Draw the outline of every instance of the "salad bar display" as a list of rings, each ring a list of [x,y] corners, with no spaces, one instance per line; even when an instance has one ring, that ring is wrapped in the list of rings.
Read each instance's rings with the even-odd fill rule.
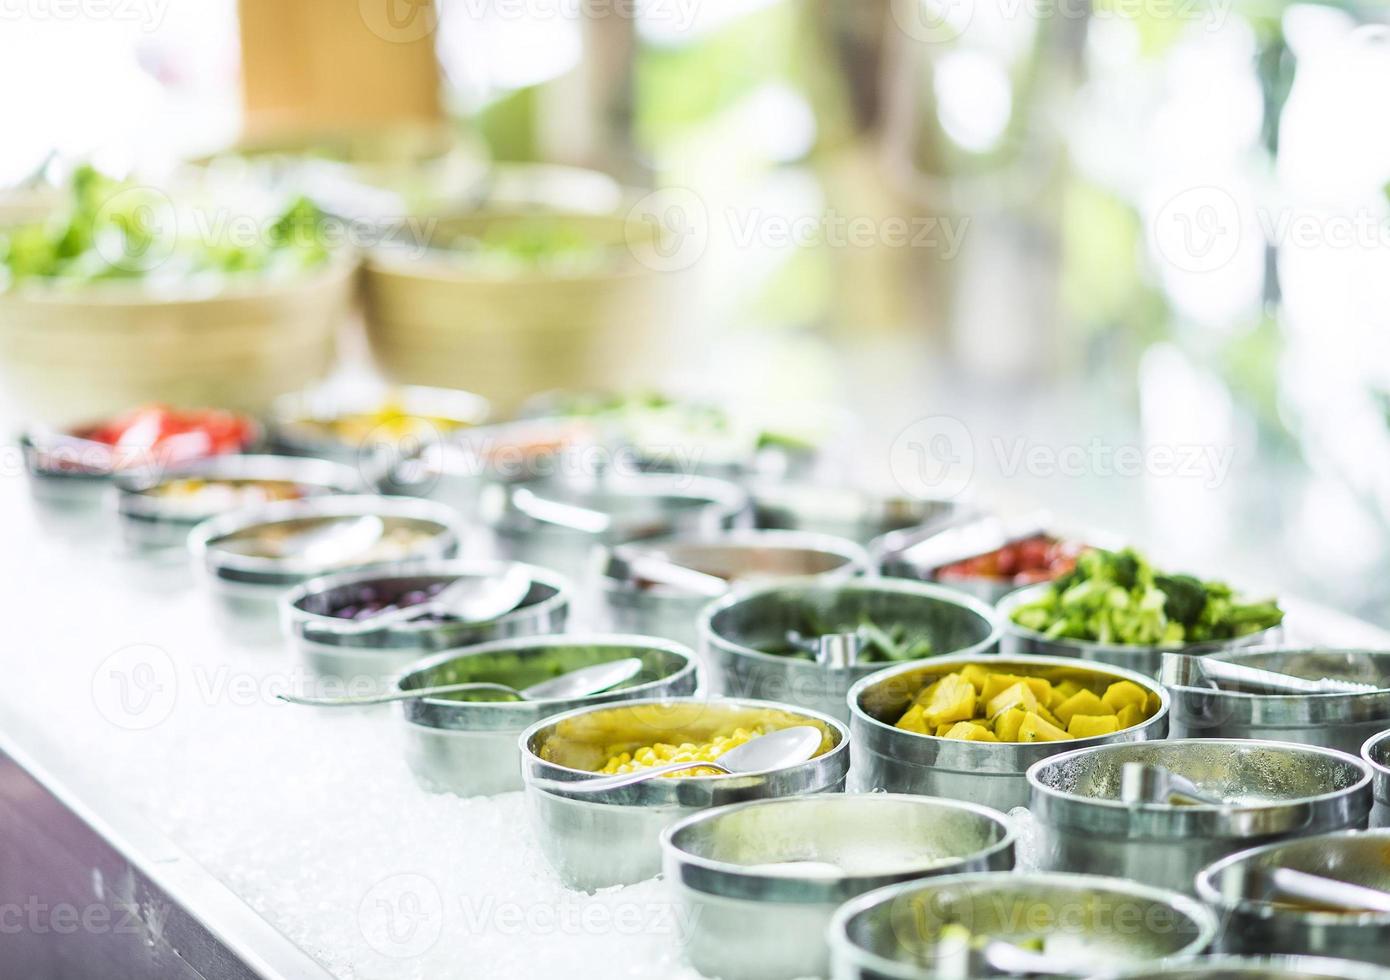
[[[229,412],[148,407],[25,442],[33,505],[54,520],[107,521],[121,566],[192,562],[216,617],[205,628],[297,668],[266,716],[327,740],[346,722],[392,744],[389,765],[410,774],[397,796],[525,802],[511,830],[540,856],[533,872],[575,900],[653,889],[693,917],[690,931],[666,948],[660,970],[730,978],[1111,975],[1219,954],[1310,954],[1390,967],[1383,934],[1390,926],[1390,849],[1366,830],[1383,801],[1390,728],[1390,652],[1277,646],[1286,607],[1207,578],[1158,571],[1140,553],[985,516],[977,506],[894,508],[858,489],[830,486],[837,522],[859,540],[827,533],[808,508],[769,507],[768,441],[742,442],[718,468],[684,472],[637,451],[637,470],[506,472],[484,464],[505,446],[479,433],[562,432],[588,448],[642,447],[640,412],[673,413],[676,401],[549,399],[541,417],[489,421],[487,402],[465,392],[410,389],[348,399],[311,394],[282,400],[262,423]],[[99,489],[79,498],[53,494],[54,479],[77,472]],[[60,449],[91,444],[108,454],[80,467],[55,462]],[[472,869],[451,862],[433,871],[446,888],[465,887]],[[455,480],[421,478],[452,458]],[[1004,543],[960,557],[1007,526]],[[514,443],[533,464],[537,444],[529,435]],[[810,474],[821,448],[797,447]],[[1116,927],[1127,908],[1143,928]],[[367,975],[329,957],[342,976]]]

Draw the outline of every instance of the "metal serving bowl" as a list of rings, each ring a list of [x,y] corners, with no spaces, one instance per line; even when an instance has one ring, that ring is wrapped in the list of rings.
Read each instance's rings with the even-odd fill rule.
[[[822,584],[846,580],[865,573],[869,566],[867,554],[851,541],[824,535],[790,531],[736,530],[705,535],[660,539],[610,548],[603,561],[600,582],[609,621],[618,630],[666,637],[695,646],[699,643],[698,617],[710,598],[661,583],[642,582],[635,577],[625,558],[630,554],[651,553],[673,563],[727,579],[732,583],[772,579],[807,578]]]
[[[1234,639],[1187,645],[1180,648],[1110,644],[1074,639],[1050,638],[1039,632],[1024,628],[1013,622],[1012,613],[1018,607],[1036,600],[1052,585],[1046,583],[1013,590],[995,605],[1002,628],[1001,648],[1004,653],[1017,653],[1072,657],[1120,666],[1155,677],[1160,669],[1163,652],[1179,652],[1192,655],[1198,655],[1247,647],[1274,645],[1282,634],[1281,625]]]
[[[448,696],[402,701],[408,763],[418,782],[428,790],[470,796],[521,790],[522,782],[518,736],[529,727],[553,716],[612,702],[687,695],[697,690],[698,679],[692,651],[678,644],[646,637],[599,634],[568,634],[552,636],[501,640],[445,653],[417,662],[395,681],[400,691],[453,683],[488,681],[522,687],[583,667],[630,657],[642,659],[643,669],[636,677],[610,690],[575,699],[525,702],[475,694],[470,701]]]
[[[1382,685],[1386,690],[1364,694],[1307,694],[1268,696],[1173,685],[1167,685],[1173,700],[1171,737],[1264,738],[1326,746],[1355,754],[1369,736],[1390,727],[1390,651],[1256,648],[1208,655],[1213,659],[1276,671],[1312,680],[1329,678]]]
[[[1107,975],[1105,980],[1240,980],[1390,980],[1390,971],[1360,963],[1317,957],[1271,957],[1249,958],[1222,956],[1207,956],[1171,964]]]
[[[582,708],[535,724],[521,736],[522,768],[536,836],[545,856],[567,886],[585,891],[648,879],[661,871],[660,834],[667,826],[697,810],[751,800],[843,790],[849,765],[848,729],[835,719],[788,704],[756,700],[691,698],[641,701],[614,707]],[[591,779],[614,752],[656,743],[703,742],[737,728],[761,724],[770,729],[812,724],[825,735],[819,755],[806,762],[760,774],[658,778],[624,788],[581,796],[565,794],[556,784]]]
[[[962,925],[974,935],[1016,943],[1046,936],[1046,956],[1057,960],[1059,975],[1073,976],[1198,955],[1213,942],[1219,926],[1212,912],[1188,896],[1119,879],[1087,875],[994,872],[945,876],[882,888],[848,902],[835,913],[828,934],[834,980],[924,980],[947,976],[947,956],[938,945],[939,932],[947,925]],[[1069,964],[1085,965],[1077,973],[1066,970]]]
[[[488,487],[480,502],[480,518],[491,529],[500,556],[548,567],[570,576],[583,588],[596,545],[611,546],[625,541],[669,535],[710,533],[746,524],[749,516],[747,495],[734,484],[714,479],[653,474],[642,474],[589,480],[536,480]],[[588,531],[540,518],[537,511],[524,510],[520,502],[522,492],[541,503],[575,506],[598,512],[609,520],[607,528]]]
[[[751,488],[756,527],[764,529],[797,530],[838,536],[870,547],[870,554],[877,553],[871,543],[882,539],[883,535],[904,529],[942,526],[957,520],[971,510],[955,501],[881,495],[852,487],[778,481],[754,484]]]
[[[415,455],[425,444],[443,441],[457,431],[484,423],[490,411],[488,401],[478,394],[460,390],[403,385],[387,390],[360,394],[354,398],[324,391],[287,396],[273,404],[269,428],[271,442],[279,451],[296,455],[330,459],[358,467],[373,485],[384,480],[389,469],[401,459]],[[409,416],[444,422],[443,428],[432,422],[404,435],[385,426],[375,426],[360,439],[345,439],[332,431],[330,423],[349,416],[374,417],[387,405]]]
[[[224,624],[246,637],[267,638],[275,635],[279,600],[290,588],[316,576],[400,560],[450,558],[457,552],[461,537],[459,516],[452,508],[426,501],[363,495],[324,497],[312,500],[280,502],[236,511],[202,522],[188,534],[188,544],[196,565],[210,581],[217,611],[224,615]],[[422,531],[427,537],[406,555],[391,559],[365,554],[360,561],[342,561],[331,567],[297,558],[276,558],[246,553],[231,546],[237,539],[275,530],[295,532],[309,529],[326,520],[378,515],[390,531],[395,527]],[[301,462],[340,466],[322,461],[305,460]]]
[[[693,926],[685,948],[691,963],[703,974],[731,980],[766,980],[825,975],[829,965],[824,935],[836,906],[862,893],[900,881],[973,871],[1011,870],[1014,862],[1014,832],[1004,815],[969,803],[889,794],[829,794],[740,804],[698,813],[667,829],[662,836],[665,877],[675,890]],[[844,875],[830,876],[784,862],[824,861],[844,869]]]
[[[429,654],[487,641],[560,632],[565,626],[571,588],[561,576],[533,566],[519,566],[530,579],[530,589],[517,607],[492,621],[476,622],[436,618],[363,631],[361,624],[332,615],[332,611],[359,597],[365,587],[380,597],[393,598],[429,586],[465,578],[486,579],[504,576],[513,566],[509,563],[461,560],[405,561],[315,578],[294,589],[281,599],[281,624],[292,645],[315,674],[373,688],[378,681],[390,679],[412,663]]]
[[[857,682],[848,694],[853,739],[855,788],[966,799],[1004,811],[1028,804],[1029,788],[1026,772],[1037,762],[1070,750],[1108,744],[1162,739],[1167,731],[1169,701],[1167,693],[1149,677],[1109,665],[1080,663],[1069,658],[965,655],[915,662],[885,669]],[[1160,706],[1153,716],[1139,725],[1107,735],[1056,742],[1012,743],[972,742],[924,735],[894,727],[915,695],[938,677],[978,662],[995,671],[1044,676],[1057,681],[1073,678],[1131,681],[1158,697]]]
[[[1369,767],[1353,756],[1320,747],[1264,741],[1199,739],[1110,745],[1068,752],[1035,764],[1027,773],[1031,794],[1030,806],[1041,830],[1040,864],[1053,870],[1114,874],[1176,890],[1191,891],[1196,873],[1211,862],[1239,850],[1270,841],[1365,826],[1371,803]],[[1203,790],[1232,802],[1221,805],[1131,804],[1121,801],[1121,769],[1125,763],[1149,763],[1186,777]]]
[[[823,666],[803,657],[766,651],[786,648],[788,630],[806,631],[809,616],[828,631],[853,631],[866,616],[885,629],[898,625],[930,639],[934,654],[979,656],[994,649],[999,629],[988,605],[938,585],[877,579],[837,584],[791,583],[740,589],[708,605],[698,617],[702,651],[719,676],[712,681],[730,695],[781,700],[810,707],[842,720],[850,719],[845,697],[855,682],[885,668],[886,662],[860,663],[844,667]]]
[[[1374,774],[1373,783],[1374,804],[1370,822],[1372,828],[1390,827],[1390,731],[1386,731],[1370,737],[1361,748],[1362,758],[1371,766]]]
[[[1312,954],[1390,965],[1390,914],[1370,912],[1348,914],[1280,901],[1269,891],[1261,873],[1283,867],[1383,890],[1390,888],[1390,829],[1364,833],[1337,833],[1272,844],[1236,853],[1204,869],[1196,879],[1197,894],[1224,915],[1227,925],[1220,945],[1225,952],[1255,954],[1277,953]]]
[[[344,464],[323,460],[267,455],[224,455],[170,467],[145,469],[116,475],[114,482],[118,490],[117,507],[125,538],[132,547],[143,551],[182,547],[188,539],[189,531],[201,522],[228,511],[209,502],[163,497],[156,492],[171,481],[188,479],[270,481],[294,484],[303,500],[334,494],[352,494],[366,489],[357,470]],[[245,508],[233,505],[233,511]]]

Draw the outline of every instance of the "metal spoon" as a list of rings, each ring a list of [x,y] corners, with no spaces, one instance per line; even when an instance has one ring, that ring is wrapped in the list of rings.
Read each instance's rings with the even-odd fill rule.
[[[626,568],[625,574],[629,577],[673,587],[702,596],[713,598],[721,597],[728,591],[729,585],[727,580],[671,561],[658,555],[643,553],[628,553],[616,557]]]
[[[279,556],[283,559],[290,559],[314,565],[328,566],[350,558],[365,551],[378,541],[385,532],[385,525],[379,516],[368,514],[348,520],[337,519],[329,520],[291,537],[281,546]]]
[[[345,620],[337,627],[340,632],[368,632],[415,620],[427,615],[447,616],[465,622],[478,623],[495,619],[514,609],[526,597],[531,587],[531,576],[519,566],[513,565],[500,577],[460,577],[427,601],[373,614],[360,620]]]
[[[612,527],[613,521],[610,515],[588,507],[542,498],[527,488],[517,488],[511,495],[512,505],[518,510],[537,521],[592,535],[604,534]]]
[[[1354,911],[1390,913],[1390,892],[1288,868],[1276,868],[1267,877],[1275,892],[1306,902]]]
[[[985,976],[1044,975],[1080,976],[1093,972],[1087,967],[1047,954],[1025,949],[1007,941],[973,936],[964,926],[947,926],[942,931],[941,937],[930,953],[936,965],[935,975],[945,980],[972,980]],[[947,929],[959,930],[948,934]]]
[[[1375,692],[1384,689],[1373,684],[1330,679],[1310,680],[1279,672],[1208,658],[1175,653],[1164,653],[1160,679],[1166,686],[1194,686],[1219,688],[1218,682],[1225,682],[1232,685],[1271,695],[1341,693],[1355,694]]]
[[[825,634],[818,637],[808,637],[795,630],[787,630],[786,639],[789,644],[813,655],[818,665],[834,668],[853,666],[858,663],[859,654],[866,640],[862,631]]]
[[[319,707],[363,706],[434,697],[439,695],[471,691],[495,691],[511,694],[522,701],[566,700],[598,693],[609,689],[635,676],[642,668],[642,660],[634,657],[615,660],[575,670],[519,690],[505,684],[489,682],[457,683],[353,697],[321,698],[279,694],[279,699],[292,704]]]
[[[1122,802],[1132,804],[1155,803],[1163,804],[1174,803],[1182,804],[1225,805],[1225,801],[1201,790],[1190,780],[1159,765],[1139,762],[1127,762],[1121,766],[1120,797]]]
[[[569,782],[548,780],[536,782],[541,788],[572,794],[588,794],[623,788],[673,773],[696,768],[712,768],[724,775],[760,772],[797,764],[811,759],[822,742],[822,732],[813,726],[794,726],[757,737],[724,753],[717,761],[689,761],[642,769],[635,772],[597,779]]]

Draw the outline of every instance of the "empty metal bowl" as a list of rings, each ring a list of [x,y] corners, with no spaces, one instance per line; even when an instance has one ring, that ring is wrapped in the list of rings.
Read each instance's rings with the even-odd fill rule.
[[[459,515],[453,509],[427,501],[366,495],[324,497],[311,500],[282,502],[237,511],[201,522],[187,537],[195,565],[209,580],[216,610],[224,616],[224,624],[247,638],[266,639],[277,634],[278,600],[295,585],[327,573],[411,559],[439,559],[452,557],[459,547],[461,535]],[[311,531],[331,521],[343,521],[368,515],[380,517],[387,530],[381,543],[326,563],[300,557],[275,557],[260,550],[259,542],[275,542]],[[387,549],[391,536],[404,537],[410,543]],[[320,460],[299,460],[304,463],[340,466]]]
[[[1227,956],[1204,956],[1181,962],[1106,975],[1105,980],[1249,980],[1390,980],[1390,971],[1360,963],[1317,957],[1271,957],[1247,958]]]
[[[1390,889],[1390,829],[1366,833],[1337,833],[1272,844],[1236,853],[1204,869],[1197,878],[1197,894],[1223,914],[1227,925],[1219,945],[1226,952],[1248,954],[1313,954],[1390,965],[1390,913],[1340,912],[1273,893],[1264,874],[1282,867],[1382,890]]]
[[[715,479],[656,474],[605,477],[597,480],[536,480],[488,486],[479,503],[481,521],[491,530],[499,556],[551,568],[569,576],[583,589],[592,569],[595,546],[611,546],[626,541],[669,535],[711,533],[747,524],[749,517],[747,495],[736,485]],[[602,516],[602,525],[587,528],[569,523],[562,508],[569,506]]]
[[[118,513],[126,541],[136,550],[182,548],[188,540],[189,531],[201,522],[228,512],[279,501],[273,497],[263,500],[218,499],[216,495],[194,490],[191,497],[167,493],[168,488],[181,484],[196,488],[200,482],[233,481],[279,489],[286,486],[295,495],[289,500],[306,500],[328,495],[358,493],[367,488],[354,468],[330,461],[281,456],[255,455],[226,455],[168,467],[119,474],[115,477]]]
[[[879,658],[844,666],[821,665],[789,642],[789,630],[812,639],[824,633],[853,632],[867,619],[882,630],[902,629],[905,639],[927,638],[933,658],[957,654],[977,656],[993,650],[998,638],[997,624],[988,605],[940,586],[896,580],[871,579],[831,585],[801,582],[742,588],[708,605],[700,615],[701,652],[719,675],[711,681],[732,696],[785,700],[848,721],[847,693],[855,682],[893,663]]]
[[[794,530],[833,535],[867,546],[889,533],[903,529],[942,526],[960,518],[970,509],[954,501],[883,495],[852,487],[780,481],[754,484],[749,490],[753,501],[755,526],[762,529]]]
[[[1168,699],[1166,692],[1149,677],[1108,665],[1079,663],[1069,658],[961,655],[887,668],[855,683],[848,696],[853,736],[854,788],[966,799],[1004,811],[1029,804],[1027,772],[1036,762],[1073,749],[1122,742],[1139,742],[1163,738],[1167,731]],[[1132,681],[1158,699],[1159,708],[1150,718],[1136,726],[1110,734],[1084,739],[1033,743],[975,742],[924,735],[894,727],[918,693],[936,679],[974,662],[996,671],[1044,677],[1057,683],[1068,678],[1097,682]]]
[[[1053,873],[994,873],[945,876],[881,888],[848,902],[835,913],[828,932],[833,980],[929,980],[948,977],[979,976],[978,972],[952,972],[962,966],[941,942],[943,928],[979,940],[997,940],[1014,945],[1044,943],[1041,953],[1060,976],[1081,976],[1200,954],[1214,941],[1219,926],[1212,912],[1188,896],[1115,878]]]
[[[1323,649],[1255,649],[1211,653],[1210,658],[1289,674],[1311,680],[1328,678],[1383,685],[1386,689],[1375,693],[1353,694],[1254,695],[1206,688],[1168,685],[1173,699],[1171,737],[1261,738],[1313,744],[1356,754],[1367,738],[1390,727],[1390,651]]]
[[[546,858],[567,886],[585,891],[647,879],[661,872],[660,833],[669,825],[695,811],[736,802],[843,790],[849,765],[848,732],[844,725],[830,717],[787,704],[755,700],[695,697],[580,709],[535,724],[521,736],[522,768],[536,837]],[[817,755],[806,762],[759,774],[655,778],[632,786],[585,795],[567,794],[555,784],[592,779],[611,756],[650,744],[702,743],[740,727],[761,726],[768,731],[807,724],[821,729],[824,739]]]
[[[518,565],[530,579],[530,588],[518,606],[497,618],[481,623],[434,617],[363,631],[361,624],[333,613],[366,597],[388,603],[408,593],[454,582],[461,578],[500,578],[514,567],[512,563],[460,560],[409,561],[315,578],[295,588],[281,599],[281,622],[290,642],[315,675],[350,684],[353,693],[367,693],[421,658],[445,650],[501,639],[559,632],[565,628],[571,586],[558,574],[532,566]]]
[[[1192,739],[1103,746],[1068,752],[1035,764],[1027,774],[1031,792],[1030,805],[1041,831],[1040,864],[1052,870],[1114,874],[1181,891],[1193,890],[1196,873],[1214,860],[1250,846],[1284,838],[1365,827],[1370,807],[1369,767],[1353,756],[1320,747],[1264,741]],[[1199,789],[1229,803],[1204,805],[1123,802],[1120,773],[1125,763],[1152,763],[1193,782]]]
[[[399,690],[478,681],[497,682],[520,688],[584,667],[630,657],[640,658],[644,666],[636,677],[607,691],[575,699],[523,702],[492,694],[449,695],[402,702],[408,764],[419,783],[428,790],[470,796],[521,790],[522,782],[518,736],[531,725],[561,713],[614,702],[687,695],[697,690],[698,678],[692,651],[678,644],[646,637],[599,634],[566,634],[495,641],[448,652],[416,662],[395,681]]]
[[[1363,759],[1372,767],[1374,804],[1370,822],[1371,828],[1390,827],[1390,731],[1386,731],[1373,736],[1362,746],[1361,753]]]
[[[828,965],[825,932],[836,906],[862,893],[900,881],[973,871],[1010,870],[1014,864],[1014,832],[1004,815],[969,803],[889,794],[827,794],[739,804],[698,813],[671,827],[662,836],[665,877],[671,884],[693,926],[684,946],[691,962],[701,973],[730,980],[766,980],[825,975]],[[797,862],[823,862],[831,866],[799,866]]]
[[[1051,638],[1020,626],[1012,620],[1012,612],[1020,606],[1036,601],[1051,585],[1045,584],[1014,590],[1000,600],[996,606],[1002,628],[1001,649],[1004,653],[1033,654],[1074,657],[1128,668],[1155,677],[1160,669],[1164,650],[1196,655],[1255,646],[1268,646],[1276,643],[1282,634],[1282,626],[1276,626],[1233,639],[1186,645],[1180,648],[1110,644],[1075,639]]]
[[[628,556],[646,554],[726,580],[732,584],[794,578],[810,579],[822,584],[848,580],[869,570],[867,553],[851,541],[825,535],[788,531],[737,530],[700,535],[658,539],[609,548],[601,567],[600,585],[610,626],[618,630],[666,637],[695,646],[699,643],[698,617],[710,598],[667,583],[644,580],[632,570]]]

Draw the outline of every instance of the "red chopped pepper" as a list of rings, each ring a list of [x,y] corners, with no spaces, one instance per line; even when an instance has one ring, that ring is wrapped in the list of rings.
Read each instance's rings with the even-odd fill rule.
[[[1084,547],[1074,542],[1061,541],[1046,535],[1035,535],[1010,543],[999,549],[949,564],[937,570],[935,578],[946,581],[978,578],[997,579],[1020,585],[1052,580],[1070,571],[1075,566],[1076,556]]]
[[[167,463],[243,451],[255,440],[257,426],[251,419],[228,411],[212,409],[178,410],[162,405],[150,405],[135,409],[89,429],[72,433],[81,438],[111,446],[119,458],[139,453],[156,454]]]

